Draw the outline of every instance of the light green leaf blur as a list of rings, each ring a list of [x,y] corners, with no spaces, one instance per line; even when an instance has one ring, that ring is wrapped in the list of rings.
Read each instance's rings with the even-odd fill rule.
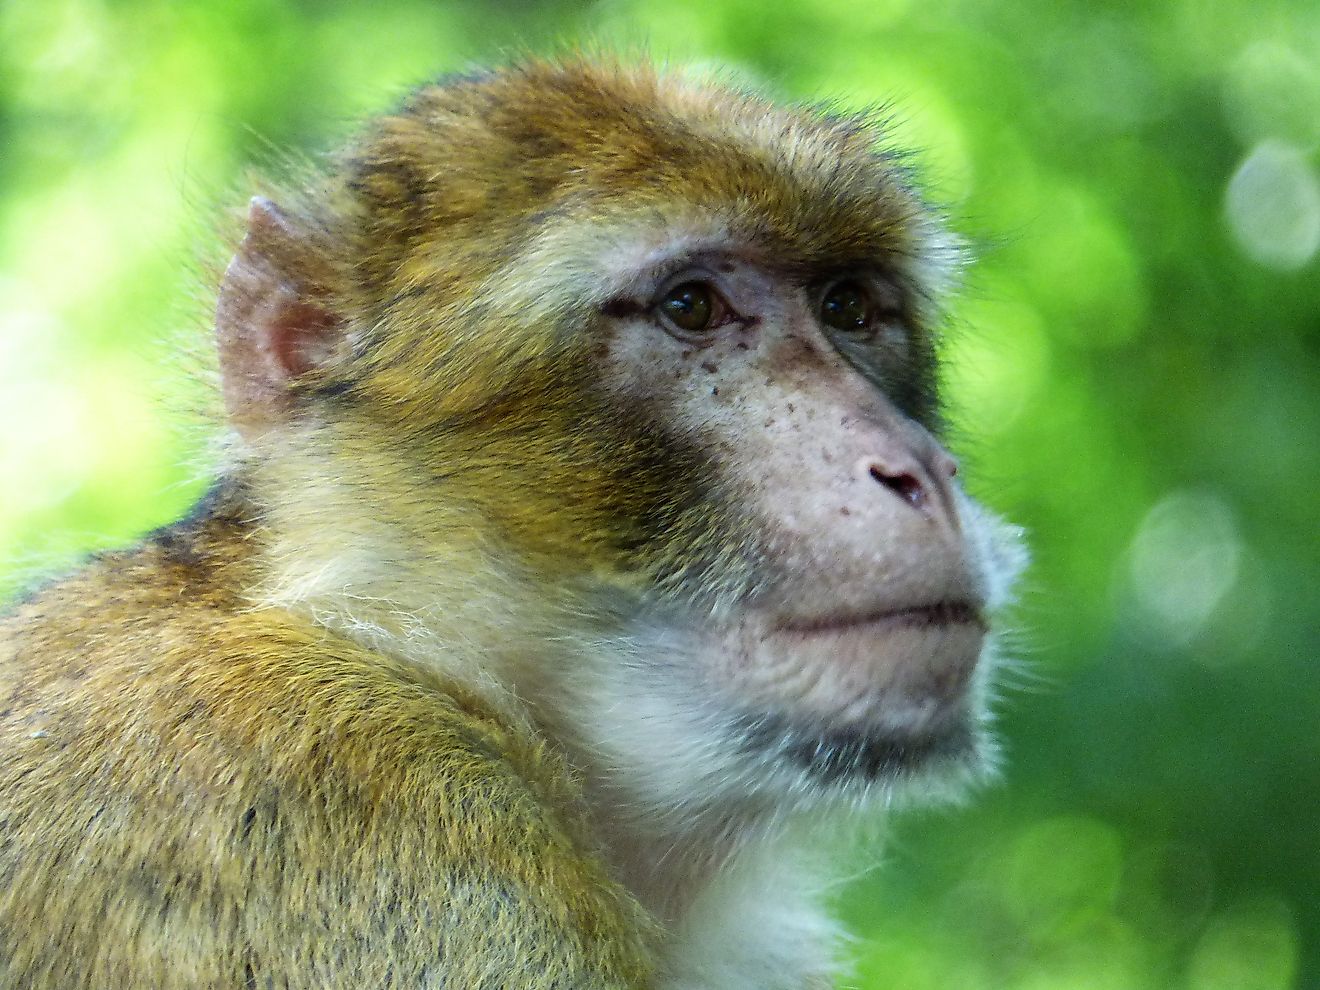
[[[975,493],[1031,531],[1035,562],[1014,615],[1016,656],[1000,694],[1006,779],[963,807],[900,817],[879,870],[860,863],[839,904],[855,934],[856,986],[888,990],[1289,990],[1320,987],[1320,77],[1320,5],[1310,0],[1015,0],[798,0],[603,0],[593,3],[476,0],[174,3],[163,0],[18,0],[0,5],[0,591],[8,596],[93,549],[123,543],[181,513],[202,488],[216,453],[207,288],[224,262],[219,236],[250,191],[247,168],[331,147],[361,115],[389,106],[411,84],[521,49],[587,42],[725,71],[782,97],[887,107],[894,141],[918,151],[923,182],[980,255],[954,308],[945,349],[954,439]]]

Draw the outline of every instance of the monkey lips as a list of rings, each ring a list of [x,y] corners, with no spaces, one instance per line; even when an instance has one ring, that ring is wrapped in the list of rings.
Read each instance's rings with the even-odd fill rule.
[[[745,621],[726,635],[719,665],[713,672],[724,690],[740,700],[739,729],[751,751],[773,748],[824,779],[885,776],[915,770],[933,761],[970,757],[976,745],[968,694],[989,630],[979,608],[968,600],[953,600],[786,621],[763,617]]]

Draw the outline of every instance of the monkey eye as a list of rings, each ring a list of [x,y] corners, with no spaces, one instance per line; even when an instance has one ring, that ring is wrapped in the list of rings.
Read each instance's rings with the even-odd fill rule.
[[[819,309],[819,314],[822,324],[829,328],[854,337],[868,338],[873,335],[879,307],[868,288],[856,279],[843,279],[832,284],[823,294]]]
[[[699,337],[730,321],[732,315],[728,306],[709,284],[699,281],[689,281],[680,284],[667,291],[655,306],[656,312],[668,329],[685,338]]]

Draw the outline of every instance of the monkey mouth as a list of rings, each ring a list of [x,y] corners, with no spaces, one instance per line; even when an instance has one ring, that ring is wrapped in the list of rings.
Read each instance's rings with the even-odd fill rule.
[[[988,631],[988,624],[981,610],[969,600],[951,600],[925,605],[884,608],[856,614],[839,614],[807,619],[785,621],[778,626],[778,632],[808,636],[871,629],[879,633],[885,629],[918,629],[962,625],[978,627],[982,632]]]
[[[894,606],[788,621],[774,619],[759,628],[745,628],[726,655],[721,680],[744,703],[753,701],[755,712],[782,713],[797,729],[789,733],[781,720],[751,733],[759,740],[801,738],[801,746],[784,743],[786,755],[831,777],[841,776],[843,766],[871,776],[926,763],[968,748],[973,679],[990,631],[979,606],[961,597],[927,604]]]

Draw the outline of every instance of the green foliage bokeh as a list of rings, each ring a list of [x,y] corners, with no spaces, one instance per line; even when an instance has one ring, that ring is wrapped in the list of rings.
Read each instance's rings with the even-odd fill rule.
[[[179,514],[204,485],[208,461],[205,273],[218,264],[207,219],[244,202],[243,168],[281,148],[299,152],[329,147],[362,115],[389,105],[411,83],[525,48],[544,51],[578,40],[724,67],[781,96],[889,106],[896,141],[919,151],[923,181],[981,257],[953,311],[946,376],[958,449],[975,493],[1031,531],[1035,561],[1014,620],[1021,630],[1001,702],[1007,780],[962,809],[901,817],[881,870],[860,875],[839,897],[854,932],[859,986],[903,990],[1280,990],[1320,986],[1320,684],[1314,667],[1320,622],[1320,540],[1320,7],[1308,0],[1096,2],[937,0],[604,0],[591,4],[467,0],[309,3],[22,0],[0,6],[0,585],[6,595],[79,552],[124,541]]]

